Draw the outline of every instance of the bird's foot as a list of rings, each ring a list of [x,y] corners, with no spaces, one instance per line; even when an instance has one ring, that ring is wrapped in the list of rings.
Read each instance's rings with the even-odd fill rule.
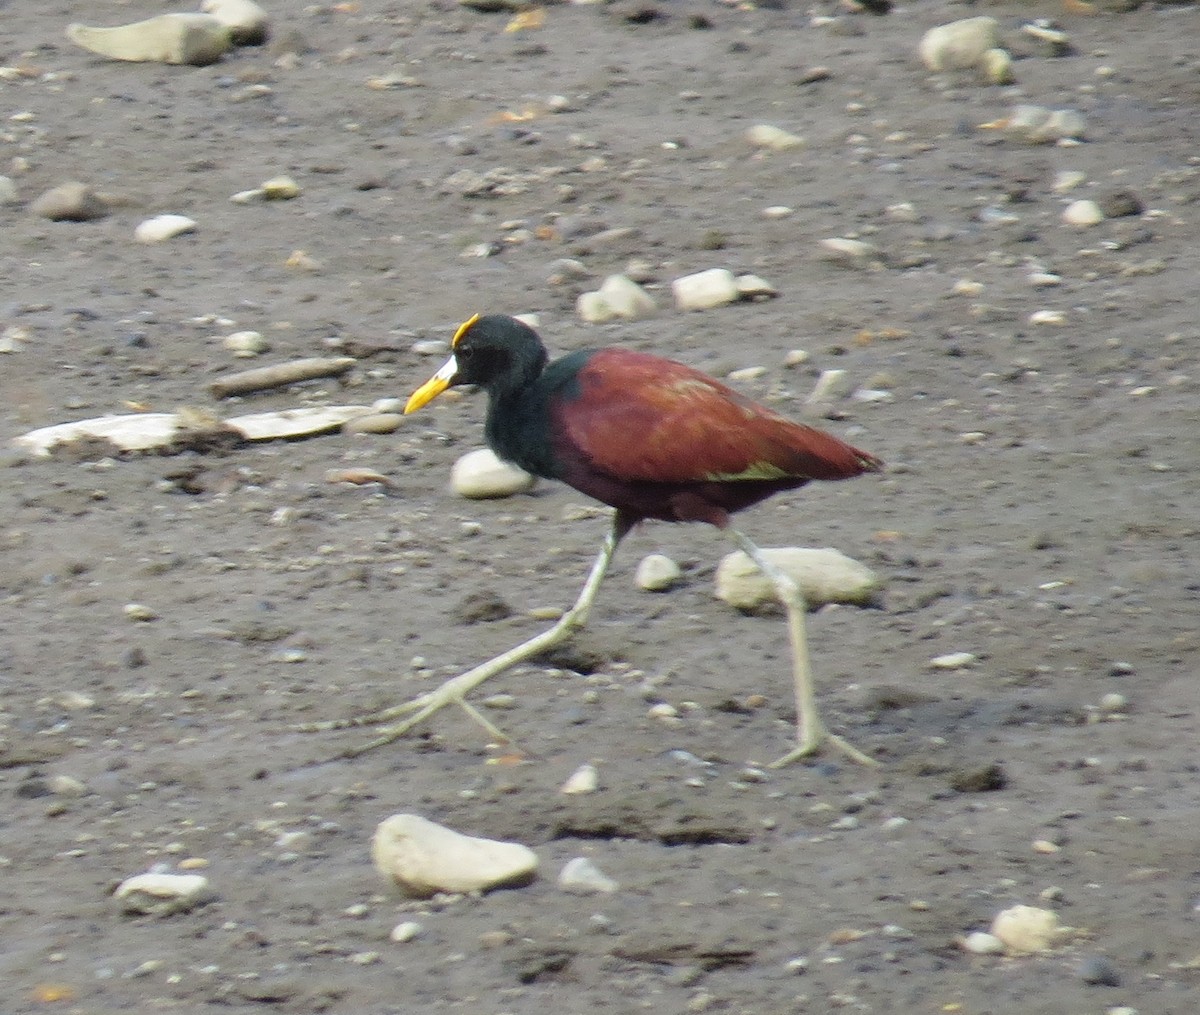
[[[401,704],[369,715],[305,724],[296,728],[302,732],[323,732],[368,726],[383,726],[377,736],[371,740],[343,751],[341,757],[353,758],[396,741],[422,722],[447,705],[457,704],[496,740],[508,744],[512,743],[511,739],[477,709],[465,700],[465,695],[480,683],[477,669],[450,679],[437,688]],[[397,723],[392,721],[407,716]]]
[[[827,745],[841,751],[853,762],[869,767],[879,767],[880,762],[859,750],[843,738],[823,729],[811,730],[801,735],[799,745],[792,751],[768,765],[772,769],[781,768],[800,760],[818,753]]]

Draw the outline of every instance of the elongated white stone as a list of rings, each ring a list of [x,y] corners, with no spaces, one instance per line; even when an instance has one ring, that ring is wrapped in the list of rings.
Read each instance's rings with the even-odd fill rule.
[[[453,490],[461,496],[470,499],[483,499],[507,497],[530,490],[536,482],[536,478],[514,465],[498,458],[494,452],[486,447],[468,453],[459,458],[452,467],[451,482]]]
[[[817,606],[829,603],[868,603],[880,585],[878,576],[863,564],[832,548],[790,548],[762,549],[767,560],[793,579],[799,587],[807,605]],[[736,551],[725,556],[719,564],[716,575],[716,591],[719,598],[738,609],[753,610],[777,599],[776,592],[771,582],[744,552]]]
[[[158,243],[182,234],[193,232],[197,227],[196,221],[184,215],[172,214],[162,214],[146,220],[139,224],[135,230],[135,237],[139,242],[148,243]]]
[[[465,893],[526,884],[536,876],[538,861],[535,852],[521,844],[468,836],[413,814],[400,814],[389,817],[378,826],[372,844],[372,856],[377,869],[412,897],[425,898],[438,892]]]
[[[128,878],[117,887],[114,894],[124,912],[165,916],[193,908],[208,898],[208,880],[204,875],[192,874],[147,873]]]
[[[66,33],[69,40],[90,51],[118,60],[202,66],[216,61],[234,45],[230,29],[217,18],[205,13],[168,13],[135,23],[111,27],[97,27],[74,23],[68,26]]]

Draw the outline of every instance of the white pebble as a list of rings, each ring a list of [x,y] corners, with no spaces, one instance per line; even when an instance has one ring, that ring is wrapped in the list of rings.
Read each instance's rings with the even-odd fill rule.
[[[1063,210],[1062,217],[1064,223],[1075,226],[1086,227],[1096,225],[1103,221],[1105,217],[1103,212],[1097,202],[1088,199],[1074,201]]]
[[[831,237],[820,240],[819,244],[822,249],[824,258],[842,264],[860,266],[876,259],[879,250],[873,245],[864,241],[841,237]]]
[[[808,606],[817,606],[835,602],[863,604],[870,601],[879,586],[879,577],[863,564],[831,548],[819,549],[790,547],[786,548],[762,548],[763,557],[796,581]],[[716,596],[738,610],[753,610],[777,599],[773,584],[743,551],[735,551],[722,558],[715,577]]]
[[[999,46],[999,25],[995,18],[983,16],[959,20],[929,29],[922,38],[918,48],[919,54],[927,69],[936,73],[950,70],[975,68],[980,65],[985,53]]]
[[[536,484],[536,478],[510,463],[501,461],[491,449],[483,448],[465,454],[456,461],[451,472],[451,487],[458,495],[470,499],[486,499],[507,497],[530,490]]]
[[[1063,311],[1042,310],[1031,313],[1029,317],[1030,324],[1037,325],[1049,325],[1058,326],[1066,323],[1066,315]]]
[[[662,592],[668,590],[678,583],[681,577],[681,570],[675,561],[663,554],[650,554],[643,558],[637,567],[635,580],[639,588],[652,592]]]
[[[740,298],[744,300],[764,300],[778,295],[778,290],[768,282],[757,275],[749,274],[736,276],[736,284]]]
[[[186,911],[196,906],[208,897],[208,878],[198,874],[186,874],[148,873],[131,877],[120,883],[113,895],[121,904],[122,910],[127,913],[148,914],[163,916]]]
[[[617,318],[635,320],[653,315],[658,310],[654,299],[636,282],[624,275],[610,275],[604,281],[599,290],[583,293],[577,298],[576,311],[581,319],[589,323],[605,323]]]
[[[598,772],[594,765],[585,763],[575,770],[558,791],[565,795],[577,795],[590,794],[598,789],[599,781]]]
[[[123,608],[123,612],[127,619],[136,622],[149,622],[158,619],[159,614],[152,608],[143,604],[133,603],[128,603]]]
[[[1050,910],[1023,905],[1017,905],[1001,912],[994,918],[990,932],[1003,942],[1009,951],[1017,953],[1032,953],[1051,948],[1065,940],[1072,933],[1070,929],[1062,926],[1056,913]]]
[[[950,670],[961,669],[975,662],[977,658],[975,654],[965,651],[961,651],[938,656],[931,659],[929,664],[933,669]]]
[[[372,855],[376,868],[410,896],[424,898],[439,892],[464,893],[527,883],[536,875],[538,860],[534,852],[522,844],[467,836],[413,814],[398,814],[385,819],[377,828],[372,843]]]
[[[974,954],[1002,954],[1005,950],[1004,942],[993,934],[981,931],[976,931],[966,936],[962,942],[963,949]]]
[[[1072,190],[1086,181],[1087,177],[1086,172],[1071,170],[1061,170],[1055,176],[1052,187],[1056,193],[1064,194]]]
[[[654,705],[648,710],[648,714],[651,718],[660,719],[672,719],[678,717],[678,709],[668,703],[659,702]]]
[[[1054,273],[1035,271],[1028,276],[1028,280],[1031,285],[1035,287],[1042,288],[1056,287],[1062,284],[1062,277]]]
[[[158,243],[182,234],[193,232],[197,227],[196,221],[186,216],[177,214],[162,214],[146,220],[139,224],[134,231],[135,239],[143,243]]]
[[[672,290],[677,308],[681,310],[703,310],[736,302],[741,298],[736,279],[732,272],[723,268],[713,268],[675,279],[672,283]]]
[[[609,894],[617,891],[619,887],[617,882],[603,874],[590,859],[583,857],[576,857],[565,864],[558,878],[558,886],[565,892],[578,895]]]
[[[808,404],[817,404],[838,399],[848,394],[851,384],[847,371],[840,369],[828,369],[821,372],[814,386],[813,390],[806,400]]]
[[[392,942],[399,943],[408,943],[418,938],[423,933],[423,927],[418,921],[403,921],[395,926],[390,933],[389,937]]]
[[[1126,697],[1119,693],[1113,692],[1109,692],[1102,697],[1100,701],[1100,708],[1107,712],[1118,712],[1122,711],[1126,708],[1128,703]]]
[[[747,129],[746,137],[751,146],[777,151],[791,150],[803,146],[805,142],[803,138],[776,126],[767,124],[759,124]]]
[[[261,333],[253,330],[234,332],[225,337],[222,343],[225,348],[233,352],[236,357],[249,358],[257,356],[269,350],[269,344]]]
[[[795,213],[792,207],[784,205],[774,205],[764,209],[762,213],[763,217],[770,219],[780,219],[788,217]]]

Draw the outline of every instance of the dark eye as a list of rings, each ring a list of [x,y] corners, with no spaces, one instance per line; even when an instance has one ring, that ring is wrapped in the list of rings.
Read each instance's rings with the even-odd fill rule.
[[[474,349],[469,346],[464,346],[455,351],[455,356],[457,360],[465,362],[473,358],[474,354]]]

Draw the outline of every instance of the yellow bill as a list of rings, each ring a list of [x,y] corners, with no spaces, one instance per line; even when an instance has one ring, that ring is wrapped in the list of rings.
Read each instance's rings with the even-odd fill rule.
[[[414,412],[430,402],[452,385],[453,379],[457,373],[459,367],[453,354],[440,369],[411,395],[404,409],[406,415]]]

